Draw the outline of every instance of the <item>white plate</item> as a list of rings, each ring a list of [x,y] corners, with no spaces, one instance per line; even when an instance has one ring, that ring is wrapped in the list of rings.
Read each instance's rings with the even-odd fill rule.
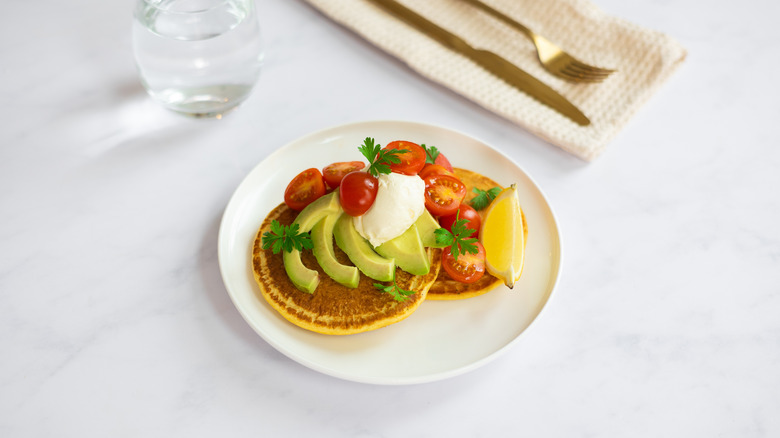
[[[314,370],[343,379],[376,384],[411,384],[445,379],[474,369],[493,359],[515,342],[541,312],[553,292],[561,268],[561,248],[559,231],[553,213],[542,192],[528,175],[508,157],[482,142],[452,130],[419,123],[392,121],[370,121],[335,127],[308,135],[279,149],[255,167],[238,187],[227,206],[221,223],[218,246],[219,260],[224,283],[233,302],[246,321],[265,341],[290,358]],[[401,139],[440,147],[454,166],[466,168],[486,175],[503,185],[517,184],[520,202],[526,217],[529,230],[523,275],[513,290],[502,286],[484,295],[466,300],[448,301],[426,301],[408,319],[378,330],[349,336],[327,336],[304,330],[288,322],[267,304],[254,281],[251,265],[251,248],[256,232],[266,215],[283,200],[283,192],[289,181],[303,169],[311,167],[321,168],[332,162],[363,159],[357,148],[368,135],[382,145]]]

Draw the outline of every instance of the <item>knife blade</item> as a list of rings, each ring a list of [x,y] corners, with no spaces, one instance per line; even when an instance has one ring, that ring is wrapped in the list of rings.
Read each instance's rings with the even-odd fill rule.
[[[557,111],[581,126],[586,126],[590,124],[590,120],[574,105],[552,88],[495,53],[486,50],[474,48],[461,38],[439,26],[394,0],[369,0],[451,50],[467,57],[500,79],[543,104]]]

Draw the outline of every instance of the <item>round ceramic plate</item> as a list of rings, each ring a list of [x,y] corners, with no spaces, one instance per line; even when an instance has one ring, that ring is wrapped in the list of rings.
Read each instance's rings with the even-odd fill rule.
[[[339,126],[308,135],[279,149],[257,165],[237,188],[225,210],[220,229],[218,247],[220,268],[226,288],[234,304],[248,323],[265,341],[290,358],[314,370],[343,379],[376,384],[408,384],[434,381],[454,376],[476,368],[495,358],[513,344],[538,316],[547,303],[555,287],[561,267],[561,247],[559,231],[552,211],[542,192],[529,176],[508,157],[482,142],[458,132],[426,124],[394,121],[370,121]],[[301,329],[286,320],[267,304],[254,280],[251,265],[251,249],[257,230],[267,214],[283,200],[284,189],[291,179],[305,168],[321,168],[332,162],[363,159],[357,148],[368,135],[382,145],[401,139],[439,147],[455,167],[463,167],[486,175],[503,185],[517,184],[519,198],[529,228],[523,275],[513,290],[501,286],[486,294],[471,299],[451,301],[426,301],[411,316],[400,322],[371,332],[344,336],[328,336]]]

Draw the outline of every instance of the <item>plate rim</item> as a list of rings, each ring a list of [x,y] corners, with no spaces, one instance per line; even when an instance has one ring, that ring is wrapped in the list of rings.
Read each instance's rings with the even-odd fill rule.
[[[232,303],[247,324],[266,342],[286,357],[314,371],[344,380],[367,384],[386,385],[407,385],[425,383],[443,380],[457,376],[479,368],[501,356],[520,340],[535,324],[549,308],[556,290],[559,285],[563,267],[564,253],[562,234],[557,216],[547,196],[533,177],[513,159],[497,148],[479,138],[455,129],[434,124],[415,121],[394,119],[376,119],[355,121],[329,126],[294,138],[272,152],[255,164],[244,176],[232,193],[224,209],[218,230],[217,253],[220,272],[225,288]],[[230,215],[241,200],[239,194],[244,191],[256,169],[275,157],[283,154],[291,147],[313,137],[321,138],[332,132],[342,131],[369,124],[404,125],[443,131],[470,139],[493,151],[520,171],[531,183],[548,210],[552,226],[551,233],[555,238],[557,253],[556,263],[550,270],[549,291],[538,312],[523,330],[504,345],[491,353],[468,364],[437,372],[427,373],[412,377],[369,377],[357,376],[328,367],[288,350],[273,337],[261,330],[243,308],[242,304],[228,283],[226,261],[227,257],[226,228]]]

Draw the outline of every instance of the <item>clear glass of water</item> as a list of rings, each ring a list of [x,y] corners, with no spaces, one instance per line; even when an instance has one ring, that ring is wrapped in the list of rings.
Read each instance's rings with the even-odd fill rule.
[[[263,57],[263,47],[254,0],[137,0],[133,26],[133,50],[143,85],[153,98],[169,109],[193,116],[218,116],[233,108],[248,97],[259,76]]]

